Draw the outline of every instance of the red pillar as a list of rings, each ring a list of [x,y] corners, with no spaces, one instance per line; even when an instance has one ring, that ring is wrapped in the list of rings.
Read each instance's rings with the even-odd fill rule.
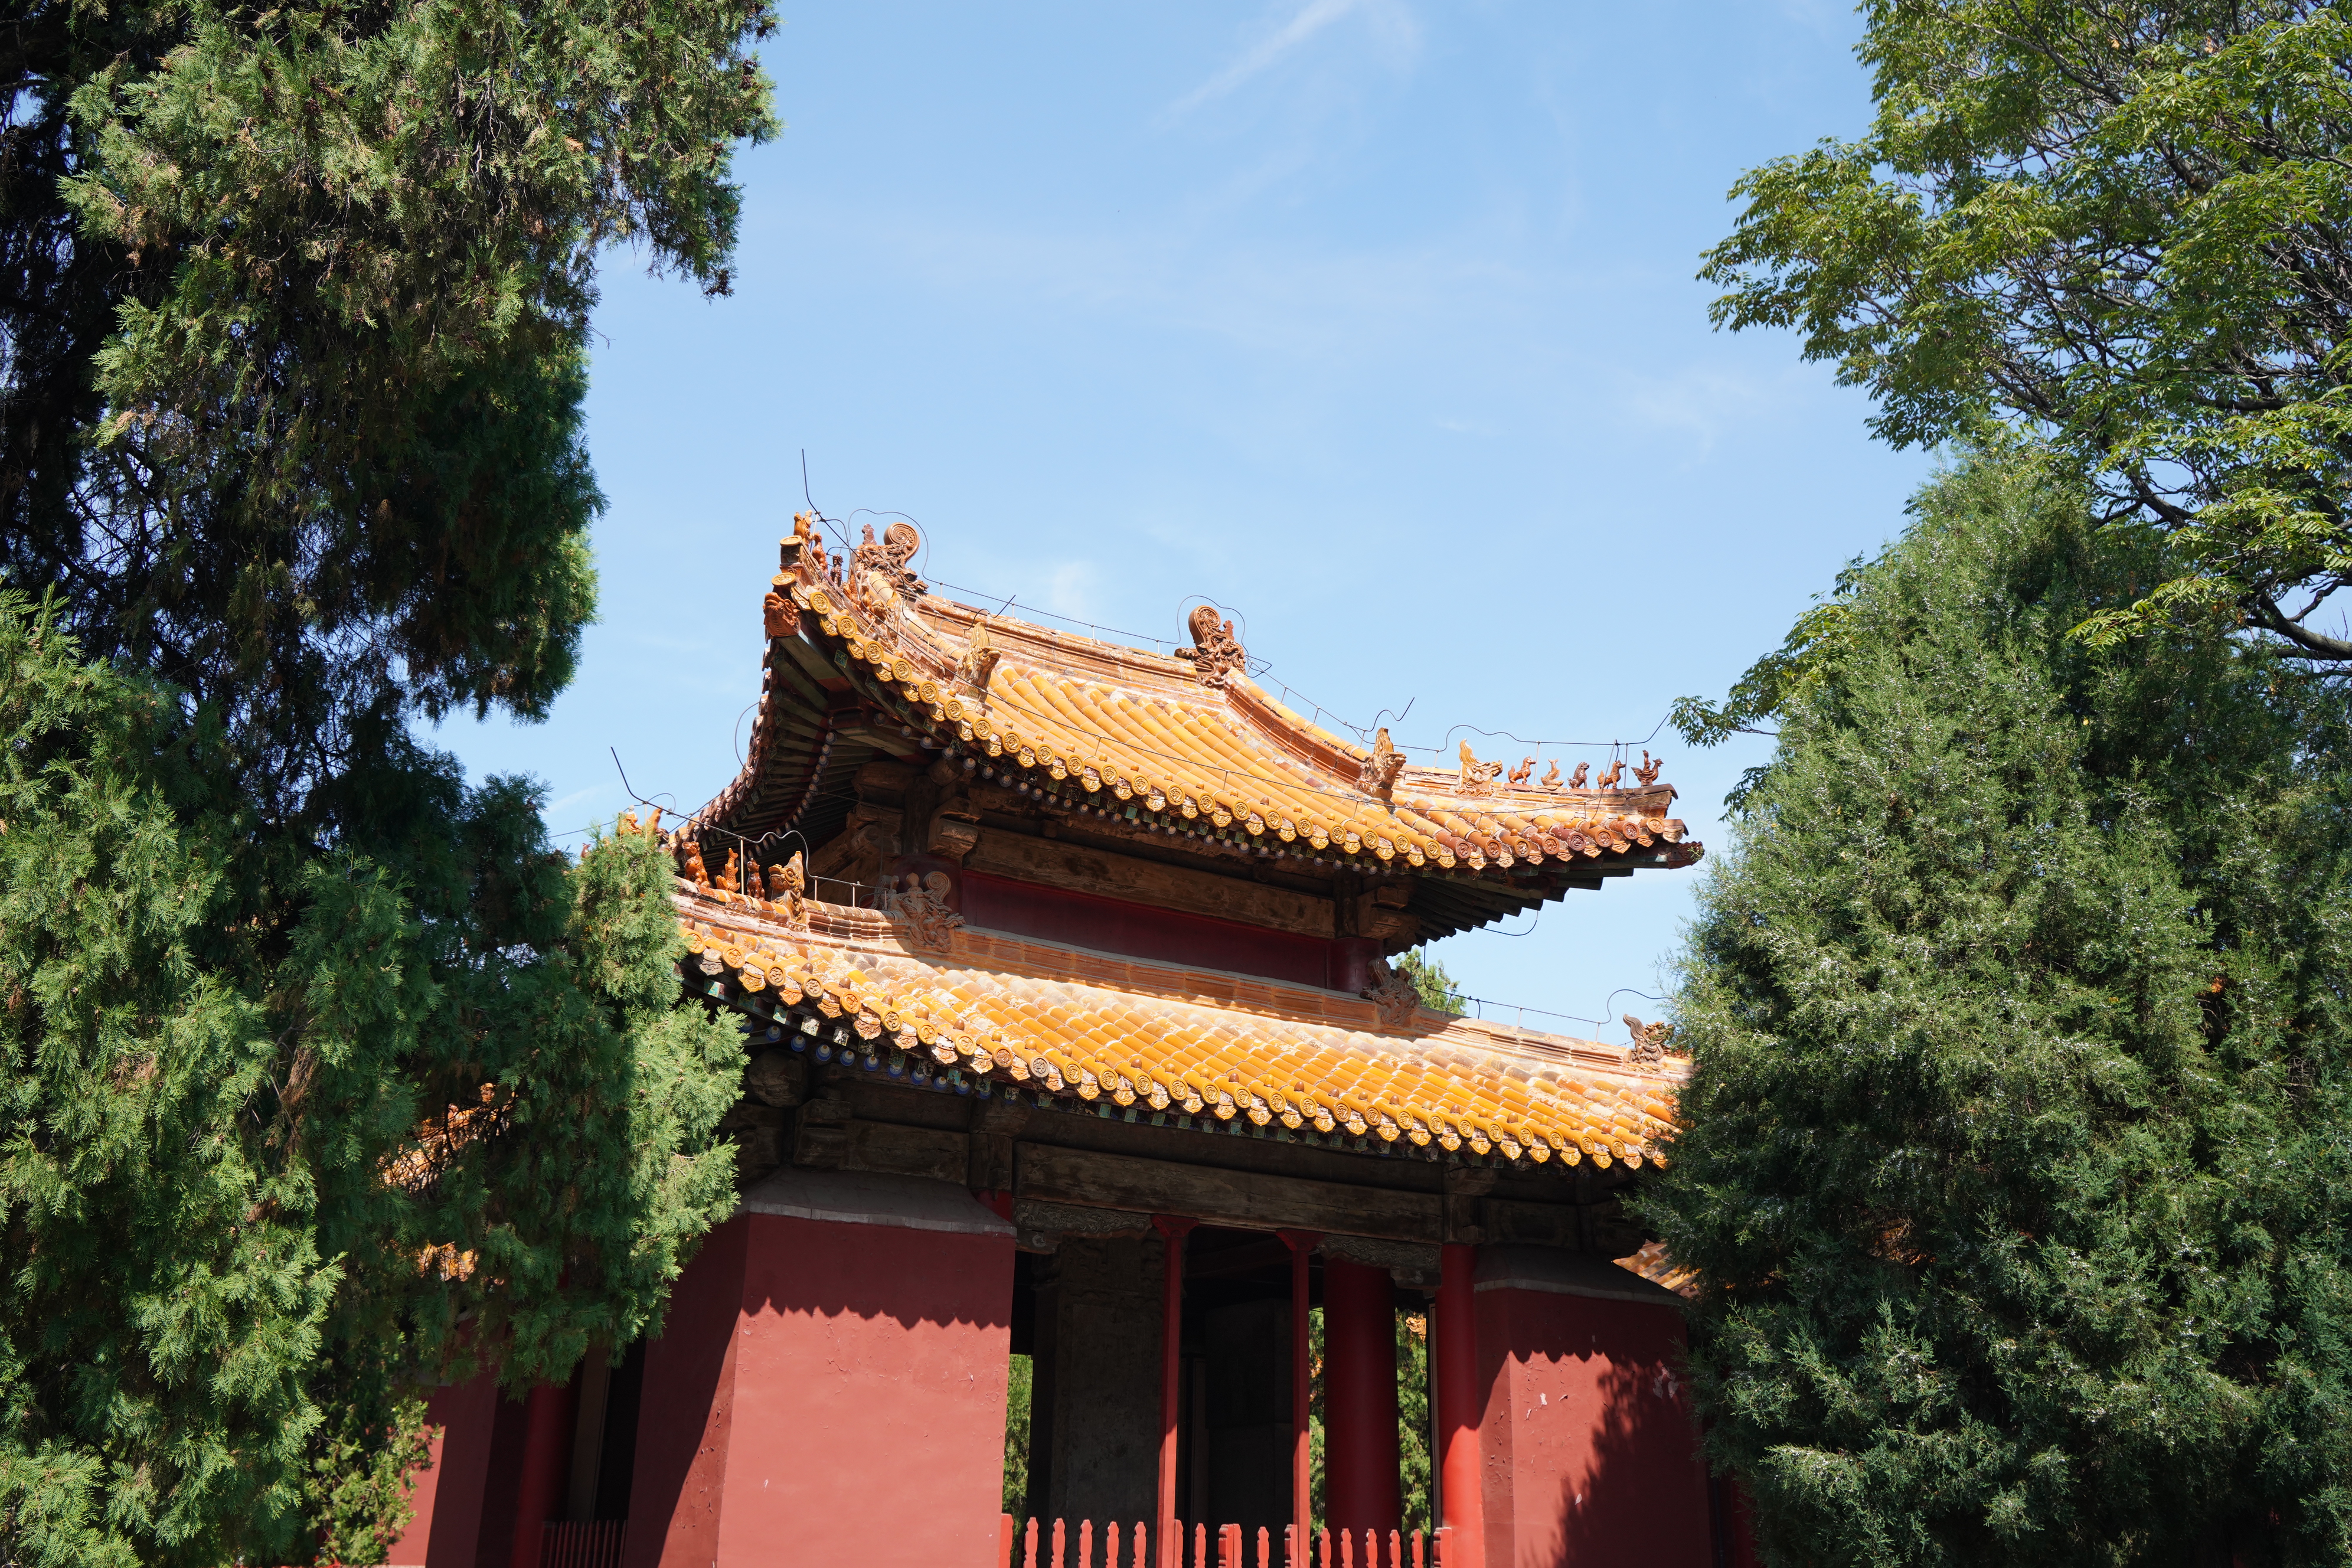
[[[1161,1541],[1160,1568],[1182,1568],[1182,1544],[1177,1534],[1175,1497],[1178,1464],[1182,1283],[1184,1238],[1198,1222],[1186,1216],[1159,1215],[1153,1222],[1165,1241],[1163,1262],[1163,1342],[1161,1436],[1159,1458],[1157,1511]]]
[[[569,1476],[574,1414],[572,1387],[568,1384],[533,1387],[528,1401],[523,1456],[518,1480],[516,1521],[509,1557],[510,1568],[539,1568],[544,1523],[559,1513]]]
[[[1478,1374],[1475,1286],[1476,1248],[1469,1245],[1449,1244],[1443,1247],[1433,1343],[1444,1526],[1449,1529],[1450,1568],[1482,1568],[1486,1561],[1479,1446],[1485,1400]]]
[[[1327,1256],[1324,1273],[1325,1374],[1327,1448],[1326,1515],[1331,1529],[1391,1531],[1400,1528],[1402,1512],[1393,1286],[1387,1270]]]
[[[1684,1306],[1677,1297],[1605,1260],[1535,1247],[1482,1247],[1478,1262],[1475,1301],[1480,1365],[1489,1388],[1481,1432],[1483,1531],[1493,1563],[1704,1564],[1713,1561],[1705,1468],[1683,1379]]]
[[[1309,1258],[1320,1237],[1317,1233],[1286,1230],[1277,1233],[1291,1250],[1291,1335],[1293,1435],[1292,1456],[1292,1541],[1297,1543],[1299,1568],[1304,1568],[1312,1515],[1310,1411],[1310,1315]]]
[[[751,1211],[714,1229],[674,1288],[662,1334],[646,1347],[625,1558],[627,1568],[757,1568],[772,1563],[915,1563],[978,1568],[998,1549],[1013,1254],[1012,1228],[958,1191],[899,1205],[883,1189],[942,1185],[879,1176],[844,1178],[786,1167],[803,1211],[872,1214],[871,1221]]]
[[[387,1557],[391,1563],[425,1564],[429,1568],[474,1568],[499,1401],[495,1373],[484,1372],[467,1384],[434,1388],[428,1398],[426,1420],[432,1434],[425,1468],[412,1478],[414,1516]]]

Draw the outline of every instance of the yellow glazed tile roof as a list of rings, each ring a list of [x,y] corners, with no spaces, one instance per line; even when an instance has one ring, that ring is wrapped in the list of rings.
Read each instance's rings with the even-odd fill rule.
[[[1450,885],[1420,910],[1431,929],[1459,929],[1635,868],[1690,866],[1704,852],[1676,818],[1659,760],[1620,747],[1588,786],[1591,761],[1561,774],[1562,757],[1475,757],[1465,744],[1436,766],[1410,766],[1383,731],[1359,743],[1321,729],[1250,681],[1251,661],[1229,625],[1199,608],[1189,624],[1193,644],[1172,654],[1059,632],[935,595],[907,566],[920,542],[906,523],[861,546],[846,566],[822,549],[812,517],[798,517],[763,603],[770,665],[740,773],[689,819],[689,836],[837,832],[847,772],[870,754],[934,752],[1065,810],[1122,820],[1121,829],[1223,842],[1264,856]]]
[[[676,900],[688,951],[686,977],[704,994],[787,1026],[788,1038],[838,1042],[845,1055],[899,1050],[920,1076],[955,1072],[962,1082],[1213,1125],[1242,1124],[1319,1142],[1370,1142],[1542,1163],[1639,1165],[1658,1160],[1685,1065],[1676,1058],[1643,1065],[1627,1050],[1419,1010],[1402,1019],[1368,1000],[1248,976],[1122,958],[968,928],[924,931],[872,911],[811,903],[807,931],[788,928],[777,907],[681,883]]]
[[[1212,686],[1177,659],[993,618],[935,597],[871,614],[836,584],[780,575],[779,587],[841,653],[851,674],[891,692],[909,711],[1005,771],[1037,775],[1081,804],[1127,806],[1289,849],[1445,870],[1591,861],[1684,843],[1685,824],[1665,815],[1675,792],[1654,780],[1633,789],[1574,789],[1476,777],[1475,769],[1398,768],[1384,792],[1365,773],[1372,755],[1297,715],[1235,672]],[[1669,865],[1696,859],[1698,845],[1667,852]],[[705,814],[724,817],[730,800],[723,795]]]

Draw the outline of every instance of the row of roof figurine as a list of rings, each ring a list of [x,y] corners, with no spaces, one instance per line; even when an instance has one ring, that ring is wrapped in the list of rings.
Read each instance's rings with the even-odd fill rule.
[[[1465,740],[1459,749],[1461,784],[1465,790],[1475,790],[1477,785],[1491,783],[1503,776],[1503,761],[1481,762]],[[1586,788],[1590,763],[1581,763],[1563,780],[1558,761],[1554,758],[1537,786],[1549,789],[1581,790]],[[1619,788],[1627,764],[1622,757],[1616,759],[1590,784],[1592,789],[1608,790]],[[1643,788],[1654,784],[1663,768],[1663,758],[1654,759],[1644,747],[1642,763],[1633,769],[1636,781]],[[1504,782],[1517,787],[1528,784],[1538,759],[1531,754],[1509,772]],[[1387,731],[1381,730],[1373,751],[1377,759],[1387,741]]]
[[[909,563],[920,546],[920,535],[910,524],[897,521],[878,541],[870,523],[852,554],[845,575],[852,599],[879,624],[896,624],[898,602],[928,594],[929,586],[913,574]],[[1221,688],[1234,672],[1246,672],[1247,657],[1230,619],[1221,618],[1212,605],[1197,605],[1187,621],[1194,646],[1176,649],[1174,657],[1192,665],[1204,684]],[[1459,745],[1459,784],[1464,794],[1486,795],[1498,780],[1515,787],[1528,785],[1539,758],[1528,755],[1506,775],[1504,761],[1481,761],[1466,740]],[[1360,766],[1360,786],[1385,800],[1406,762],[1382,726]],[[982,691],[997,658],[983,616],[973,630],[970,647],[958,660],[958,673]],[[1555,758],[1536,788],[1585,790],[1591,763],[1580,763],[1564,778]],[[1589,786],[1601,791],[1619,788],[1627,766],[1625,759],[1616,757]],[[1633,774],[1643,788],[1655,784],[1664,763],[1644,749]],[[795,537],[816,545],[816,518],[806,512],[794,517]],[[772,636],[785,604],[782,595],[767,595]]]
[[[737,848],[730,847],[723,868],[714,880],[708,869],[698,839],[677,834],[663,835],[660,825],[663,808],[656,805],[650,822],[642,825],[634,811],[622,813],[616,831],[624,834],[649,836],[660,840],[678,860],[677,874],[701,889],[743,896],[772,906],[792,929],[806,930],[805,896],[807,882],[802,852],[795,851],[787,862],[767,866],[764,877],[757,861],[745,865]]]

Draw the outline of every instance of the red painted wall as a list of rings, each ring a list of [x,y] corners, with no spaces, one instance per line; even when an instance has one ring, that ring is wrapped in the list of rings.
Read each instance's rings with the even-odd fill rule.
[[[971,925],[1100,951],[1147,958],[1164,963],[1229,971],[1324,987],[1335,986],[1367,968],[1369,957],[1356,951],[1372,944],[1313,937],[1213,918],[1178,912],[966,870],[960,875],[961,913]],[[1370,982],[1360,978],[1343,989],[1360,989]]]
[[[428,1466],[413,1478],[412,1521],[385,1560],[394,1568],[477,1568],[477,1542],[481,1520],[498,1403],[495,1373],[486,1373],[469,1383],[435,1389],[428,1394],[426,1421],[434,1433],[428,1451]]]
[[[1640,1563],[1646,1568],[1709,1568],[1714,1562],[1706,1473],[1679,1370],[1684,1337],[1680,1311],[1672,1305],[1480,1285],[1476,1295],[1481,1372],[1487,1393],[1480,1438],[1487,1568],[1565,1568],[1595,1563]]]
[[[714,1231],[676,1287],[662,1336],[647,1346],[631,1509],[627,1568],[727,1568],[786,1562],[989,1568],[998,1542],[1013,1264],[1012,1237],[743,1214]]]

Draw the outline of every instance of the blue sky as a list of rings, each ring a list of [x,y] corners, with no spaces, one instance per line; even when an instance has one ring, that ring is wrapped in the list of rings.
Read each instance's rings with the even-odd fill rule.
[[[1093,4],[791,5],[764,55],[787,131],[739,163],[746,197],[735,294],[712,301],[620,252],[607,260],[591,395],[590,446],[609,507],[595,533],[603,600],[578,680],[541,726],[449,724],[439,732],[475,773],[530,772],[549,784],[551,827],[572,834],[625,805],[608,746],[641,792],[696,806],[732,777],[759,677],[761,595],[803,486],[835,517],[864,508],[913,517],[929,541],[919,570],[961,594],[1170,640],[1195,595],[1235,610],[1268,686],[1359,726],[1403,710],[1400,742],[1449,750],[1465,734],[1486,755],[1602,755],[1532,742],[1654,739],[1696,835],[1721,847],[1720,796],[1763,742],[1693,753],[1658,726],[1675,695],[1720,693],[1851,557],[1887,540],[1931,459],[1870,441],[1864,403],[1779,335],[1712,332],[1696,260],[1734,220],[1724,194],[1741,168],[1861,127],[1869,108],[1851,12],[1797,0],[1667,5],[1340,0]],[[1436,949],[1474,995],[1610,1023],[1604,1029],[1528,1014],[1528,1023],[1620,1040],[1619,1012],[1658,1009],[1616,988],[1659,993],[1702,871],[1649,874]]]

